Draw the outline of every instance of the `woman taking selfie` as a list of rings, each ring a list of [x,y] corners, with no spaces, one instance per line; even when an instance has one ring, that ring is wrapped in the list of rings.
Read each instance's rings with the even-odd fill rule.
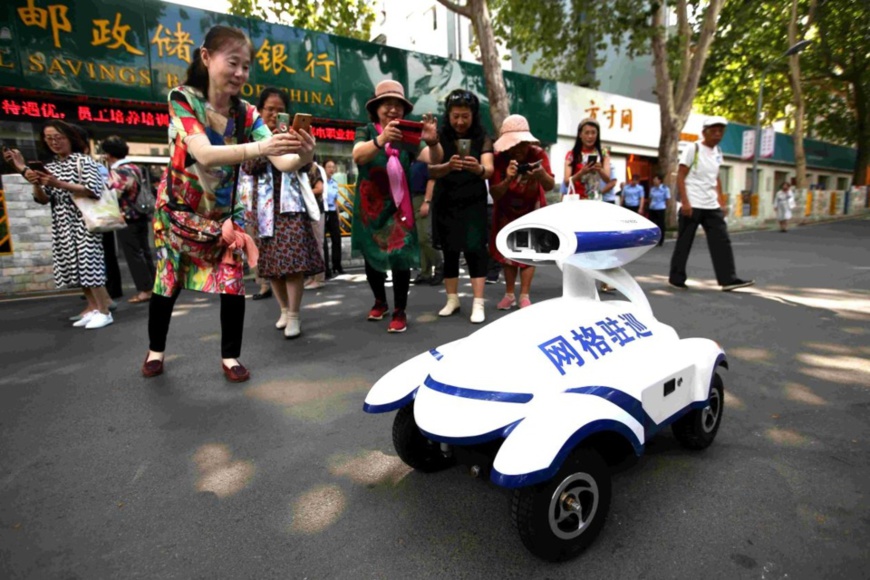
[[[433,217],[433,245],[442,249],[444,256],[444,280],[448,302],[438,315],[448,317],[461,308],[458,293],[460,252],[464,253],[473,290],[473,304],[470,321],[475,324],[484,322],[484,291],[488,258],[486,229],[487,193],[485,180],[492,174],[493,166],[492,142],[485,133],[479,118],[479,99],[473,94],[459,88],[448,95],[445,106],[445,116],[440,135],[446,163],[430,166],[430,177],[436,180],[432,199],[424,198],[420,214],[425,217],[431,209]]]
[[[403,133],[399,122],[412,111],[413,105],[404,97],[404,88],[397,81],[385,80],[378,83],[374,95],[366,104],[371,123],[356,130],[353,158],[359,169],[359,178],[353,204],[352,251],[364,256],[366,276],[376,301],[368,315],[368,320],[381,320],[389,310],[385,289],[386,271],[391,270],[395,305],[387,332],[400,333],[407,329],[406,310],[411,268],[419,265],[419,249],[409,188],[410,166],[415,159],[433,164],[440,163],[443,155],[437,131],[437,120],[431,115],[424,115],[421,131],[414,136],[411,132]],[[420,152],[423,141],[427,146]]]
[[[88,304],[82,313],[72,317],[73,326],[94,329],[113,324],[113,317],[109,310],[110,300],[105,288],[106,280],[102,234],[87,232],[81,213],[73,201],[74,197],[99,199],[104,189],[104,183],[95,161],[84,152],[88,146],[70,125],[54,119],[44,126],[40,135],[39,146],[55,156],[46,165],[34,164],[35,169],[29,168],[18,150],[4,149],[4,158],[33,185],[33,200],[40,204],[51,206],[53,271],[55,284],[59,287],[81,287]]]
[[[601,145],[600,128],[598,121],[591,118],[586,118],[579,123],[577,135],[573,149],[566,154],[564,173],[564,184],[573,183],[574,191],[581,199],[597,199],[599,195],[611,190],[615,186],[616,180],[611,178],[611,168],[610,157],[605,152]]]
[[[271,288],[280,309],[280,316],[274,327],[283,331],[285,339],[301,336],[300,310],[303,291],[304,274],[324,271],[323,258],[302,198],[302,188],[313,163],[292,172],[282,173],[266,157],[245,163],[244,171],[254,177],[252,212],[260,252],[258,264],[259,275],[271,282]],[[260,95],[258,110],[267,127],[274,132],[278,125],[278,114],[289,111],[289,97],[285,92],[273,87],[267,87]]]
[[[529,293],[536,268],[506,259],[498,250],[495,242],[499,231],[513,221],[537,209],[546,205],[545,192],[553,189],[555,182],[546,152],[538,146],[539,142],[531,133],[526,118],[520,115],[510,115],[503,123],[499,138],[494,145],[496,153],[494,173],[491,180],[490,191],[493,198],[493,226],[490,236],[490,254],[503,265],[507,292],[497,306],[498,310],[508,310],[517,304],[515,293],[516,278],[519,272],[521,283],[519,308],[531,305]]]
[[[257,251],[243,231],[244,205],[237,192],[238,165],[264,155],[281,171],[293,171],[311,161],[315,142],[307,133],[294,131],[273,135],[253,106],[237,97],[247,79],[253,55],[253,45],[242,30],[224,26],[216,26],[209,30],[201,47],[195,51],[185,84],[169,92],[170,130],[170,164],[159,189],[154,222],[155,242],[157,254],[157,274],[149,312],[149,351],[142,369],[144,377],[152,377],[162,373],[167,334],[174,304],[182,288],[221,295],[221,350],[222,370],[228,381],[241,382],[250,379],[250,372],[237,360],[241,350],[245,305],[241,248]]]

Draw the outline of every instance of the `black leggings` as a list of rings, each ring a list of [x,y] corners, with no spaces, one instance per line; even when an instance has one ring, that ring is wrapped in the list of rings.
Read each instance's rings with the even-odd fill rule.
[[[395,308],[401,310],[405,310],[407,306],[407,300],[410,284],[410,269],[392,269],[392,277]],[[375,269],[365,259],[365,271],[367,280],[370,286],[376,301],[383,303],[387,302],[385,283],[387,276],[385,272],[381,272]]]
[[[481,278],[486,276],[488,265],[488,253],[485,249],[484,251],[464,252],[468,268],[470,278]],[[443,250],[444,278],[449,279],[459,277],[459,266],[460,252]]]
[[[221,358],[238,358],[241,351],[245,310],[245,297],[241,295],[220,294],[221,306],[220,316],[221,324]],[[148,326],[150,350],[156,352],[164,352],[166,347],[166,341],[174,305],[181,291],[168,298],[153,292],[149,305],[149,319]]]

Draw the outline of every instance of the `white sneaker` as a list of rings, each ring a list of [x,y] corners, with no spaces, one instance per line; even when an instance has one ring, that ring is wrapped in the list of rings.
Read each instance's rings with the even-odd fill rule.
[[[77,322],[73,323],[72,327],[84,327],[88,324],[95,314],[100,314],[98,310],[92,310],[81,317]]]
[[[87,329],[95,329],[102,328],[109,325],[113,323],[113,318],[111,312],[107,314],[103,314],[96,310],[95,313],[85,327]]]
[[[445,317],[450,316],[456,312],[460,310],[460,302],[457,294],[447,294],[447,303],[443,309],[438,313],[440,317]]]
[[[484,299],[474,299],[473,303],[472,312],[470,318],[470,322],[474,324],[479,324],[485,322]]]
[[[284,329],[287,325],[288,321],[288,317],[289,309],[282,309],[280,318],[278,320],[275,325],[276,329]]]

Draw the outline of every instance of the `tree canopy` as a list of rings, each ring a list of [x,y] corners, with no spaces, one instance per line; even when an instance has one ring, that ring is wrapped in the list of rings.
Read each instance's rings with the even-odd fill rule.
[[[372,26],[376,16],[369,0],[230,0],[229,13],[240,16],[259,18],[266,21],[363,40],[369,40]]]

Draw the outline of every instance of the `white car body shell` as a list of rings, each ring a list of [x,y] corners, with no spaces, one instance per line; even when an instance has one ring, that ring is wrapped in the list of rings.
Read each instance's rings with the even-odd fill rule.
[[[714,341],[698,338],[680,339],[673,328],[655,319],[643,291],[621,266],[641,255],[658,241],[658,227],[641,216],[623,208],[596,201],[573,201],[543,208],[518,219],[500,232],[497,242],[505,257],[532,264],[557,263],[563,270],[563,296],[534,304],[489,324],[469,336],[421,354],[392,369],[373,386],[365,399],[366,412],[390,412],[414,401],[414,418],[426,438],[453,445],[472,445],[501,438],[505,439],[493,461],[491,481],[506,487],[520,487],[548,480],[556,473],[570,450],[595,433],[612,432],[624,438],[639,456],[650,436],[692,409],[706,406],[716,366],[727,365],[723,350]],[[629,300],[599,301],[595,278],[617,287]],[[559,246],[553,249],[555,234]]]

